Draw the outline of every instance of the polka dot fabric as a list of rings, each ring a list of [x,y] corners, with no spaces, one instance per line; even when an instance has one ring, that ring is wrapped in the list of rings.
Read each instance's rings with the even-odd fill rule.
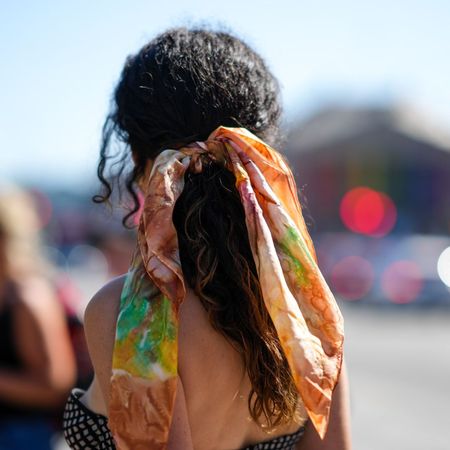
[[[296,444],[300,439],[304,432],[304,426],[295,433],[287,435],[281,436],[272,440],[264,442],[259,443],[252,446],[247,447],[242,450],[295,450]]]
[[[80,400],[81,395],[85,392],[79,389],[73,389],[66,404],[63,416],[63,426],[65,439],[70,448],[76,450],[83,449],[87,450],[102,449],[115,449],[113,438],[107,425],[107,419],[102,415],[97,414],[88,409]]]
[[[107,418],[90,410],[80,401],[80,397],[83,395],[84,391],[79,389],[73,389],[66,404],[63,416],[63,426],[65,439],[70,448],[76,450],[97,450],[95,449],[115,450],[113,438],[107,424]],[[304,431],[303,426],[295,433],[279,437],[272,440],[260,443],[247,447],[241,450],[295,450],[295,445],[300,439]]]

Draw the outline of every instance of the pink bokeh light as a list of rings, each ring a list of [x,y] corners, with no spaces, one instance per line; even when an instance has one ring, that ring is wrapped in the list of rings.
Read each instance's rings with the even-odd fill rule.
[[[412,261],[406,260],[399,260],[389,265],[384,271],[381,278],[381,283],[382,289],[387,298],[393,303],[404,304],[413,302],[419,295],[423,287],[424,280],[420,269],[418,265]]]
[[[358,300],[366,296],[372,287],[374,279],[374,271],[370,262],[364,258],[359,256],[347,256],[335,264],[331,272],[331,281],[334,291],[340,296],[347,300]]]

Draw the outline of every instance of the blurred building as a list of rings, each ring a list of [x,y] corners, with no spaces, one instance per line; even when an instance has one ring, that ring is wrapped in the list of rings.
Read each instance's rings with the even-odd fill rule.
[[[318,231],[339,231],[345,229],[340,216],[341,200],[348,191],[359,186],[365,186],[387,194],[394,203],[397,211],[397,220],[391,232],[447,234],[450,230],[450,139],[445,138],[424,121],[413,116],[409,111],[393,109],[333,109],[324,110],[293,128],[289,136],[286,153],[294,169],[299,186],[306,196],[310,213],[316,223],[312,228]]]
[[[303,202],[306,221],[315,240],[320,266],[335,293],[345,300],[390,301],[394,303],[450,304],[450,195],[450,139],[424,120],[418,119],[411,110],[371,108],[328,108],[293,127],[289,135],[286,154],[293,168]]]

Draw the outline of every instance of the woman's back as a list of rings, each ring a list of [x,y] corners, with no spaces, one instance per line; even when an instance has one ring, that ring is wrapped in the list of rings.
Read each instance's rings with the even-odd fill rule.
[[[196,295],[189,289],[186,298],[180,309],[180,328],[179,343],[180,347],[179,372],[183,385],[194,447],[199,450],[224,449],[237,449],[278,436],[295,432],[304,423],[304,419],[299,423],[293,422],[278,427],[269,434],[261,427],[253,421],[249,413],[248,400],[251,389],[251,384],[244,367],[243,358],[222,334],[213,329],[208,320],[207,314]],[[307,418],[304,412],[301,417]]]
[[[235,450],[280,436],[296,432],[304,423],[306,415],[302,407],[298,409],[303,420],[280,426],[268,433],[251,419],[248,406],[248,398],[251,388],[251,383],[244,369],[242,357],[222,334],[213,329],[208,319],[206,312],[194,292],[188,288],[186,297],[180,308],[179,323],[179,377],[181,381],[186,408],[184,417],[177,417],[184,425],[188,424],[194,450]],[[112,353],[121,293],[125,276],[115,279],[98,292],[91,301],[86,311],[85,320],[86,332],[90,352],[93,358],[98,382],[92,384],[82,401],[92,410],[103,415],[107,415],[108,406],[103,403],[103,396],[109,401],[109,383]]]

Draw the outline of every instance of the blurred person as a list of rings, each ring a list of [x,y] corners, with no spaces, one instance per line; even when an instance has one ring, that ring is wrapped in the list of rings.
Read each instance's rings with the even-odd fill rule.
[[[72,348],[74,353],[76,365],[76,377],[75,386],[82,388],[87,388],[91,383],[93,376],[93,369],[88,350],[84,330],[84,326],[82,318],[85,307],[83,300],[84,297],[71,277],[66,273],[56,273],[52,280],[59,303],[62,305],[66,319]],[[60,413],[57,419],[61,420]]]
[[[107,192],[96,201],[107,201],[113,190],[105,170],[119,163],[119,175],[123,174],[128,160],[132,158],[132,169],[125,181],[119,177],[119,186],[128,188],[136,207],[124,218],[124,223],[143,206],[138,228],[138,246],[127,275],[113,279],[93,297],[85,312],[85,329],[95,372],[94,381],[86,392],[74,390],[68,400],[64,416],[65,437],[71,448],[94,448],[196,450],[259,449],[350,450],[349,415],[346,371],[343,365],[343,327],[341,314],[318,268],[314,249],[303,219],[293,177],[285,159],[268,144],[279,144],[280,107],[278,84],[260,56],[239,39],[227,33],[198,29],[177,28],[164,32],[127,59],[115,91],[113,109],[105,122],[98,174]],[[124,143],[122,154],[110,148],[117,137]],[[141,206],[137,190],[141,191],[144,200]]]
[[[38,233],[39,221],[31,197],[23,190],[13,187],[6,187],[0,190],[0,449],[16,450],[25,449],[41,450],[50,449],[54,432],[52,414],[64,404],[64,399],[72,386],[75,376],[75,366],[64,314],[48,276],[49,267],[42,257]]]

